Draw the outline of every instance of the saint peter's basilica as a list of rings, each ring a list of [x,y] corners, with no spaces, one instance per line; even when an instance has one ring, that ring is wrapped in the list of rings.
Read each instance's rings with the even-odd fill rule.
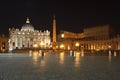
[[[45,49],[50,47],[51,42],[50,31],[46,30],[44,31],[39,30],[41,31],[38,30],[35,30],[33,26],[30,22],[29,18],[27,18],[26,23],[20,28],[22,29],[9,28],[9,38],[10,36],[9,41],[9,48],[12,49],[16,49],[31,48],[40,48]]]

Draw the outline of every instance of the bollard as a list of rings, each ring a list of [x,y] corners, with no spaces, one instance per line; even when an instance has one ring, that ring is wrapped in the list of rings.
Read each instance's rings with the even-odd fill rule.
[[[111,56],[111,51],[109,49],[109,56]]]
[[[117,56],[116,51],[114,51],[114,56]]]

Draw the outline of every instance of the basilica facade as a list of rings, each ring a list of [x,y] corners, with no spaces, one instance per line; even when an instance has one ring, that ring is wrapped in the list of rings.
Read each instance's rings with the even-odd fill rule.
[[[50,48],[51,41],[50,32],[51,31],[46,30],[42,32],[41,30],[39,31],[40,30],[35,30],[33,26],[30,22],[29,18],[27,18],[26,22],[22,27],[21,29],[9,28],[9,37],[10,35],[9,42],[9,50],[17,49],[30,48],[40,48],[45,49]]]

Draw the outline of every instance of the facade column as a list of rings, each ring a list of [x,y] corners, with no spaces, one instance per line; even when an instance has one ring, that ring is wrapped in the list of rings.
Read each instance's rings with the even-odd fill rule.
[[[22,38],[20,38],[20,48],[22,48]]]
[[[15,39],[15,48],[19,46],[18,45],[17,36]]]

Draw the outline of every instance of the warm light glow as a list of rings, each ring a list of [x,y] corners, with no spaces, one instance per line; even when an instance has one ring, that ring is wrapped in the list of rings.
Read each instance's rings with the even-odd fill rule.
[[[62,43],[60,46],[60,49],[64,49],[64,45]]]
[[[20,32],[17,33],[20,34]]]
[[[70,46],[68,46],[68,50],[70,50]]]
[[[41,42],[40,45],[43,46],[44,44],[45,43]]]
[[[95,49],[94,48],[92,44],[91,46],[91,50]]]
[[[56,49],[58,49],[58,46],[56,46]]]
[[[5,48],[4,50],[1,46],[1,51],[4,52],[5,50]]]
[[[75,67],[81,67],[79,66],[80,62],[80,52],[76,52],[75,63]]]
[[[100,49],[98,48],[96,48],[96,51],[100,51]]]
[[[81,56],[84,56],[84,50],[82,48],[81,52]]]
[[[79,45],[78,41],[75,45],[77,48]]]
[[[34,44],[33,47],[36,48],[39,46],[36,44]]]
[[[111,47],[109,44],[108,48],[110,49]]]
[[[34,27],[30,24],[28,23],[30,23],[29,18],[27,18],[26,23],[22,26],[21,30],[16,28],[16,30],[14,27],[10,29],[9,30],[10,35],[8,36],[10,36],[10,40],[12,40],[8,43],[12,45],[11,46],[13,49],[13,50],[17,48],[19,49],[26,48],[38,48],[36,47],[47,49],[45,48],[49,48],[49,46],[51,43],[50,31],[47,30],[45,31],[34,30]],[[9,49],[10,46],[9,45],[8,48],[10,51],[10,47]]]
[[[33,53],[33,57],[32,55],[34,61],[36,62],[38,59],[38,51],[34,51]]]
[[[49,47],[52,48],[52,47],[51,43]]]
[[[29,18],[27,18],[26,23],[30,23]]]
[[[64,62],[64,52],[60,52],[60,63],[63,64]]]
[[[64,38],[64,34],[61,34],[61,37]]]

